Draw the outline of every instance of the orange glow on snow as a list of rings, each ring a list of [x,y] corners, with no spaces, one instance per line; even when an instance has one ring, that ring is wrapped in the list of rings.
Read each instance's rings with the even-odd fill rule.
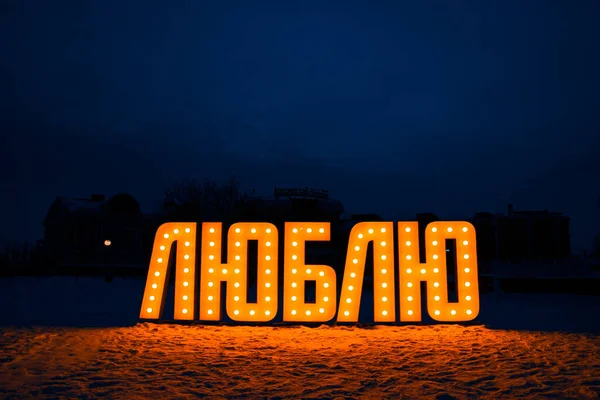
[[[600,339],[597,335],[523,331],[493,330],[480,326],[439,325],[435,326],[382,326],[370,329],[343,326],[311,328],[233,327],[154,324],[146,323],[130,327],[101,329],[87,328],[4,328],[0,333],[0,343],[6,361],[0,365],[0,393],[5,397],[28,398],[50,393],[66,398],[75,398],[85,393],[88,397],[131,398],[195,398],[208,396],[214,398],[364,398],[411,399],[447,397],[488,399],[597,398],[600,355]]]

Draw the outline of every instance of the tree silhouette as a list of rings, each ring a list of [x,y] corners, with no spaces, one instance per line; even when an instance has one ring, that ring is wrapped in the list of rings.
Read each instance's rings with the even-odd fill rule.
[[[241,185],[237,178],[234,176],[223,182],[219,183],[214,180],[207,179],[201,183],[194,179],[175,182],[165,189],[164,203],[169,219],[181,221],[198,221],[211,220],[220,221],[235,218],[243,201],[249,197],[248,193],[241,190]]]

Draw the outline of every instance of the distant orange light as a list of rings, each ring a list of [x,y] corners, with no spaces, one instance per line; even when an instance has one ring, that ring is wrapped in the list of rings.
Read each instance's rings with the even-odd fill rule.
[[[108,239],[104,241],[104,245],[107,247],[111,246],[112,243],[110,239],[109,241]]]

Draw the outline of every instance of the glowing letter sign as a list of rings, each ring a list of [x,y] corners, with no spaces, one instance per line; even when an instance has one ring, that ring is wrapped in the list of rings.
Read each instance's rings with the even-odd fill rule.
[[[140,315],[140,319],[153,320],[160,319],[165,298],[172,245],[177,242],[175,262],[174,320],[188,320],[221,321],[221,284],[226,285],[226,313],[231,320],[242,322],[270,322],[280,313],[284,322],[328,322],[337,317],[337,322],[358,322],[358,318],[368,246],[372,243],[374,261],[373,270],[374,322],[418,322],[422,320],[421,299],[421,282],[425,283],[427,290],[427,312],[433,320],[447,322],[473,321],[479,311],[479,299],[475,229],[469,222],[435,222],[427,225],[425,234],[426,261],[422,263],[419,259],[418,223],[414,222],[398,222],[397,227],[397,247],[398,269],[395,265],[396,249],[394,238],[394,224],[390,222],[363,222],[354,226],[350,234],[342,285],[339,292],[336,287],[336,273],[330,265],[306,265],[305,260],[305,242],[330,240],[330,224],[326,222],[296,222],[285,224],[283,260],[283,279],[279,279],[279,236],[277,227],[268,223],[237,223],[232,225],[227,233],[226,261],[223,261],[223,235],[221,223],[202,223],[201,258],[199,274],[196,269],[196,223],[165,223],[157,230]],[[449,238],[456,241],[458,302],[449,302],[446,264],[446,242]],[[256,301],[248,302],[248,241],[257,241]],[[304,297],[306,281],[316,282],[316,302],[307,303]],[[199,300],[196,300],[196,280],[199,275]],[[283,296],[283,310],[278,309],[279,295]],[[396,292],[400,308],[396,309]],[[282,281],[283,291],[278,290]]]

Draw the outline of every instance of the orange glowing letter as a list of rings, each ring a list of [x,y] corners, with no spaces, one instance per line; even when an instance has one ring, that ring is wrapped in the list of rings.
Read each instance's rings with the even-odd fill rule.
[[[160,319],[165,298],[169,270],[168,265],[173,243],[177,240],[177,247],[175,271],[175,299],[174,320],[194,320],[195,287],[196,223],[165,223],[159,227],[156,234],[140,314],[141,319]]]
[[[469,222],[434,222],[429,224],[425,231],[426,253],[426,263],[420,263],[419,256],[419,247],[418,224],[414,222],[399,222],[398,226],[400,321],[421,321],[421,299],[420,282],[426,282],[427,292],[427,307],[429,315],[436,321],[452,322],[469,321],[474,319],[479,311],[479,300],[475,228]],[[448,299],[448,287],[446,265],[446,239],[456,239],[458,303],[450,303]]]
[[[202,241],[200,295],[200,319],[216,321],[220,320],[221,298],[221,282],[227,283],[226,305],[227,314],[233,321],[266,322],[272,320],[277,313],[278,295],[278,233],[276,227],[269,223],[236,223],[230,227],[227,240],[227,263],[221,263],[222,239],[222,223],[202,223]],[[248,252],[248,244],[250,240],[258,240],[257,302],[249,304],[247,300]]]
[[[374,309],[374,322],[395,322],[394,263],[393,222],[363,222],[354,226],[350,234],[338,315],[338,322],[357,322],[358,318],[368,244],[373,241],[374,271],[373,281]]]
[[[332,267],[325,265],[305,265],[305,241],[330,241],[330,224],[326,222],[285,223],[284,293],[284,311],[283,320],[299,322],[323,322],[331,320],[335,316],[336,300],[336,274]],[[305,302],[305,281],[316,281],[316,302],[312,304]]]

